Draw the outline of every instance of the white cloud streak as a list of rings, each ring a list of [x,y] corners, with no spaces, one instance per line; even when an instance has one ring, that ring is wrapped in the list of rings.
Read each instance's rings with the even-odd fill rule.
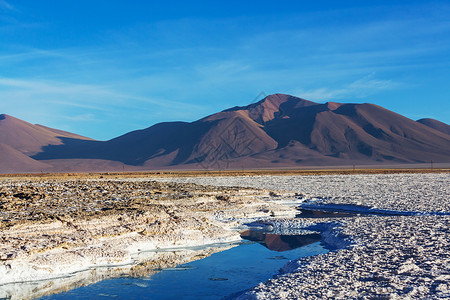
[[[14,6],[4,0],[0,0],[0,9],[12,11],[15,11],[16,10]]]
[[[322,102],[345,99],[362,99],[379,92],[397,88],[402,84],[387,80],[374,79],[373,76],[367,76],[358,80],[354,81],[339,88],[332,88],[324,87],[307,90],[299,89],[292,92],[294,95],[314,101],[320,101]]]
[[[38,103],[54,113],[54,119],[58,118],[58,111],[66,110],[75,111],[72,116],[62,112],[59,117],[70,120],[92,120],[95,114],[109,114],[103,118],[126,114],[132,116],[122,122],[137,122],[142,127],[161,120],[191,120],[230,106],[244,105],[246,99],[250,100],[259,92],[286,92],[315,101],[329,101],[335,99],[360,100],[381,92],[409,87],[415,83],[398,74],[408,74],[413,71],[450,66],[450,56],[441,55],[450,51],[450,40],[435,38],[450,33],[450,23],[442,17],[428,21],[420,15],[403,15],[362,21],[356,26],[350,22],[334,27],[320,25],[320,18],[343,18],[340,11],[309,15],[307,21],[300,21],[303,15],[290,15],[277,21],[273,18],[260,25],[254,19],[249,22],[244,17],[228,20],[219,20],[219,26],[213,26],[217,20],[182,19],[154,25],[130,25],[130,28],[111,32],[99,46],[81,46],[72,48],[42,49],[27,47],[0,52],[0,69],[4,70],[0,83],[0,99],[14,99],[14,103],[0,105],[11,109],[35,111]],[[247,30],[235,25],[244,23],[262,26]],[[176,38],[182,32],[182,42]],[[202,35],[205,27],[207,38]],[[230,24],[236,29],[228,30]]]
[[[0,78],[0,93],[5,99],[5,95],[13,96],[17,99],[42,99],[49,98],[45,102],[59,105],[63,105],[89,109],[102,110],[107,110],[109,106],[133,106],[129,101],[144,103],[167,108],[172,108],[176,106],[187,108],[189,107],[195,109],[200,107],[180,102],[157,99],[119,92],[106,86],[94,85],[78,84],[63,82],[16,79],[12,78]],[[53,99],[64,98],[70,101]],[[103,105],[108,103],[108,107]]]

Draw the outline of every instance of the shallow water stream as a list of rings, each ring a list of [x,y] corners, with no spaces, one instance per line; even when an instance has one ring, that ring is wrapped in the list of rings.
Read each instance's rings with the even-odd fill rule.
[[[247,240],[230,249],[213,254],[209,257],[172,268],[163,269],[152,276],[136,278],[130,277],[123,277],[105,280],[97,283],[58,294],[43,297],[39,299],[87,299],[96,298],[133,299],[219,299],[252,287],[271,278],[290,260],[329,252],[319,243],[320,235],[315,233],[295,236],[279,235],[254,231],[246,231],[241,234]]]

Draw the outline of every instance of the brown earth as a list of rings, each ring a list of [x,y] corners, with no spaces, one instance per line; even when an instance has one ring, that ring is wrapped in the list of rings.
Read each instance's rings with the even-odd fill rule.
[[[275,175],[340,175],[363,174],[409,174],[432,173],[450,173],[450,165],[443,167],[432,167],[429,164],[428,167],[414,168],[409,168],[405,167],[401,168],[358,168],[312,169],[270,169],[248,170],[191,170],[185,171],[181,170],[167,171],[113,172],[98,172],[84,173],[80,172],[68,173],[34,173],[0,174],[0,178],[21,178],[25,179],[29,178],[62,179],[110,179],[146,177],[150,178],[167,177],[202,177],[206,176],[210,177],[219,176],[252,176]]]
[[[229,169],[269,167],[274,168],[282,168],[300,166],[324,166],[360,164],[382,164],[403,163],[450,162],[450,135],[405,117],[373,104],[345,104],[330,102],[322,104],[283,94],[275,94],[249,106],[237,107],[217,113],[191,123],[181,122],[160,123],[146,129],[134,131],[105,142],[69,140],[63,145],[49,146],[32,158],[42,160],[67,159],[100,159],[117,161],[144,169]]]
[[[430,119],[415,121],[373,104],[349,104],[330,102],[322,104],[283,94],[274,94],[248,106],[231,108],[193,122],[167,122],[157,124],[145,129],[133,131],[108,141],[95,141],[84,137],[29,123],[4,115],[0,121],[0,142],[6,144],[38,161],[51,166],[42,171],[53,172],[147,171],[152,170],[228,170],[269,168],[273,169],[292,168],[363,165],[382,165],[438,163],[450,163],[450,142],[449,125]],[[17,165],[16,172],[31,172],[35,169]],[[6,173],[5,169],[0,160],[0,172]]]
[[[434,119],[428,118],[424,118],[416,121],[420,123],[421,123],[437,130],[450,135],[450,125],[444,123]]]
[[[64,131],[51,128],[40,125],[35,125],[21,120],[5,114],[1,114],[0,117],[0,142],[9,146],[19,151],[28,156],[36,154],[42,151],[44,146],[53,145],[59,145],[63,144],[62,138],[78,139],[83,140],[90,140],[92,139]]]

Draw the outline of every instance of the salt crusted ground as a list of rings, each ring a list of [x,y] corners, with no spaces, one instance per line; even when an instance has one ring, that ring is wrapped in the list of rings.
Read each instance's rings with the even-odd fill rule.
[[[228,188],[206,187],[190,184],[159,183],[146,178],[140,179],[91,179],[74,179],[66,178],[36,179],[4,179],[0,181],[0,298],[24,299],[76,287],[121,274],[131,274],[150,275],[153,269],[141,266],[161,265],[171,266],[197,259],[218,250],[203,250],[194,255],[163,255],[148,251],[167,248],[179,248],[240,240],[239,233],[231,229],[248,219],[296,213],[293,209],[270,201],[277,198],[265,191],[243,188]],[[28,285],[18,284],[24,282],[56,278],[71,276],[67,279]],[[114,270],[101,270],[106,266],[120,266]],[[82,274],[76,273],[88,270]]]
[[[117,266],[108,266],[92,268],[81,272],[76,272],[67,276],[58,277],[47,280],[41,280],[25,282],[19,282],[0,285],[0,299],[21,300],[38,298],[47,295],[69,291],[76,288],[92,284],[107,279],[124,276],[141,277],[149,277],[161,270],[175,268],[180,265],[207,257],[216,252],[223,251],[235,246],[235,244],[219,244],[202,247],[165,249],[156,251],[140,252],[132,255],[132,259],[139,263],[128,264]],[[145,287],[148,285],[142,283],[137,283],[137,287]]]
[[[215,177],[203,178],[169,178],[160,181],[192,182],[214,186],[207,187],[189,184],[158,183],[145,178],[72,179],[68,178],[0,180],[0,297],[22,299],[72,288],[123,273],[142,275],[151,274],[154,265],[171,266],[208,255],[218,249],[160,254],[142,251],[163,248],[192,246],[239,239],[238,233],[230,229],[244,222],[262,218],[274,228],[296,229],[315,225],[327,229],[323,231],[324,241],[334,246],[348,246],[327,254],[288,263],[283,269],[283,275],[259,285],[239,296],[242,299],[316,298],[450,298],[450,238],[449,234],[450,216],[437,214],[450,212],[450,174],[288,176]],[[311,206],[325,204],[354,204],[399,211],[429,212],[429,215],[409,216],[363,216],[335,219],[266,219],[272,216],[292,215],[293,211],[285,206],[289,202]],[[68,274],[73,277],[29,285],[17,284],[18,281],[50,278]],[[109,270],[100,266],[123,265]],[[267,190],[255,190],[244,187],[263,188]],[[89,268],[88,272],[74,273]],[[274,193],[273,190],[291,191]]]
[[[360,216],[348,218],[333,219],[341,224],[335,230],[334,235],[346,236],[351,245],[343,249],[289,263],[282,270],[287,273],[259,285],[240,295],[238,299],[293,299],[297,298],[314,299],[419,299],[450,298],[450,215],[435,215],[435,212],[450,213],[450,174],[439,174],[312,176],[269,176],[247,177],[180,178],[176,181],[226,186],[241,186],[292,191],[302,194],[302,200],[309,204],[331,203],[361,205],[390,210],[432,212],[428,215],[404,216]],[[301,227],[312,224],[312,218],[272,222],[275,227]],[[331,222],[327,219],[315,219],[316,223]]]

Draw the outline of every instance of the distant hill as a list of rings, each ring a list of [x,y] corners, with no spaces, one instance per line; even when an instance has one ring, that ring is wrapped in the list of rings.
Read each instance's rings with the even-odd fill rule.
[[[94,171],[100,168],[121,170],[128,168],[133,170],[144,169],[214,169],[269,168],[363,164],[367,165],[401,163],[450,162],[450,134],[446,131],[450,125],[437,121],[415,121],[373,104],[317,103],[285,94],[273,94],[258,102],[247,106],[231,108],[193,122],[174,122],[160,123],[145,129],[133,131],[108,141],[98,141],[14,119],[10,120],[6,128],[0,120],[0,141],[25,154],[29,155],[33,160],[53,166],[53,170],[65,171],[87,169]],[[35,135],[36,137],[27,142],[21,140]],[[17,130],[21,135],[13,134]]]
[[[27,156],[21,152],[5,144],[0,143],[0,172],[3,173],[31,172],[39,172],[51,168],[52,166],[48,164],[41,162],[35,160]]]
[[[417,121],[417,122],[421,123],[437,130],[450,135],[450,125],[447,125],[447,124],[434,119],[428,118],[424,118]]]
[[[29,156],[41,152],[44,146],[53,145],[59,145],[63,144],[61,138],[66,138],[86,140],[90,140],[90,139],[79,135],[39,125],[35,125],[21,120],[5,114],[0,114],[0,142],[9,146]]]

